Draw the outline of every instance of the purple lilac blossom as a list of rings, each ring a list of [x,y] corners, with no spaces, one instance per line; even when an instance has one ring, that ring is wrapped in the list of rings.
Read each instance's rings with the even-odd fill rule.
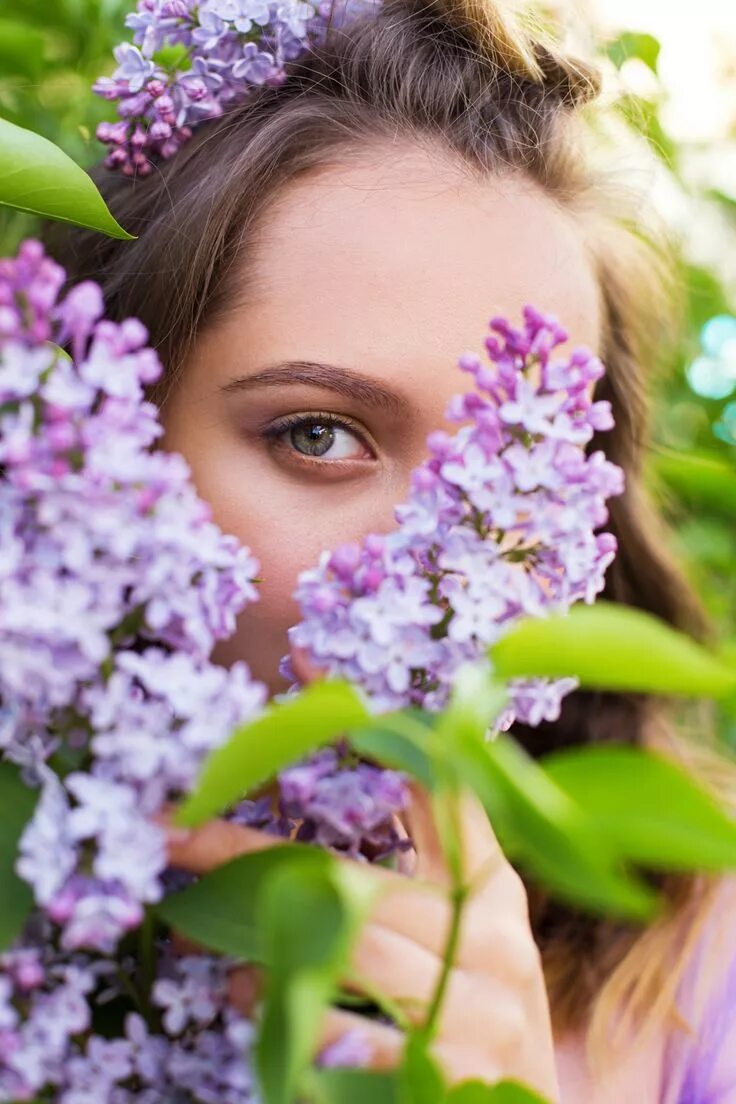
[[[152,158],[170,159],[191,136],[193,128],[243,101],[254,86],[283,84],[286,75],[285,66],[324,38],[328,30],[368,14],[378,5],[376,0],[235,0],[138,0],[137,9],[126,17],[126,25],[133,33],[133,43],[124,42],[113,50],[117,65],[111,77],[100,77],[93,90],[109,101],[117,101],[119,121],[99,124],[97,138],[109,147],[105,164],[128,175],[148,175],[152,170]],[[178,59],[170,65],[160,53],[166,47],[179,47]]]
[[[267,696],[242,662],[227,670],[208,661],[215,640],[233,633],[237,613],[255,598],[256,563],[250,553],[211,522],[209,509],[196,495],[182,457],[150,449],[162,432],[155,407],[144,399],[144,388],[161,370],[141,324],[131,319],[117,326],[103,319],[99,287],[85,282],[60,299],[64,275],[35,242],[25,242],[17,258],[0,261],[0,598],[0,755],[22,766],[29,781],[41,787],[40,801],[21,839],[17,871],[33,890],[37,904],[61,929],[61,946],[113,952],[122,934],[140,924],[144,905],[160,899],[166,855],[163,833],[150,819],[165,804],[190,790],[208,753],[225,742],[234,727],[258,714]],[[67,763],[61,778],[57,762]]]
[[[455,673],[463,663],[477,660],[521,618],[566,612],[574,602],[593,603],[617,548],[614,536],[599,529],[608,519],[606,499],[623,492],[623,473],[598,450],[588,457],[584,449],[595,433],[613,427],[610,404],[592,399],[592,386],[604,373],[602,362],[588,350],[576,347],[566,359],[553,354],[569,338],[556,319],[527,306],[521,330],[497,317],[485,342],[490,365],[468,352],[458,365],[473,378],[476,390],[454,396],[447,410],[448,421],[463,424],[454,435],[439,430],[428,437],[430,458],[413,473],[410,500],[396,508],[397,529],[323,554],[319,567],[302,573],[296,592],[303,618],[290,632],[290,639],[317,666],[362,686],[380,712],[412,705],[435,711],[446,706]],[[576,686],[574,679],[512,681],[510,706],[495,724],[507,729],[515,719],[535,725],[558,718],[562,697]]]
[[[119,1037],[103,1038],[92,1029],[95,1013],[113,996],[121,996],[115,964],[82,953],[70,957],[52,949],[47,938],[44,950],[23,946],[0,957],[0,1101],[30,1101],[42,1092],[62,1104],[169,1104],[173,1101],[209,1104],[257,1104],[259,1097],[251,1073],[250,1051],[254,1040],[254,1025],[228,1006],[226,978],[229,961],[198,956],[175,957],[164,952],[159,963],[165,975],[155,982],[151,995],[152,1007],[162,1016],[160,1029],[152,1029],[137,1012],[126,1013]]]
[[[398,772],[355,761],[346,748],[327,748],[301,763],[282,771],[279,776],[280,810],[283,820],[298,825],[295,838],[347,855],[355,859],[376,861],[411,845],[399,836],[395,821],[397,815],[410,805],[407,778]]]

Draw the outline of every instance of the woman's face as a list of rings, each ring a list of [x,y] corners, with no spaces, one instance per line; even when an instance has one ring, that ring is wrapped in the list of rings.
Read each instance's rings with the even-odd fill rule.
[[[261,563],[260,601],[244,610],[233,638],[219,643],[213,657],[224,664],[243,658],[274,693],[285,688],[276,668],[287,648],[287,628],[299,618],[292,594],[300,570],[315,565],[323,549],[393,527],[393,507],[406,497],[411,470],[424,459],[426,435],[445,424],[444,411],[451,394],[467,389],[470,378],[455,367],[464,351],[482,352],[489,319],[499,313],[517,322],[525,302],[557,315],[571,334],[571,343],[597,347],[599,335],[598,290],[580,230],[570,216],[531,184],[512,177],[479,182],[463,174],[456,166],[418,148],[387,147],[289,184],[270,208],[261,225],[248,294],[202,334],[162,414],[165,447],[184,454],[200,495],[211,504],[215,521],[250,547]]]

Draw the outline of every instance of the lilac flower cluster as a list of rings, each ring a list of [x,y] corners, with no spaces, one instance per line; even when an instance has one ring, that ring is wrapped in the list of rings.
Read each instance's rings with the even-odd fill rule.
[[[118,326],[102,319],[102,294],[95,283],[82,283],[61,298],[65,274],[30,240],[14,259],[0,260],[0,759],[17,764],[40,798],[20,840],[16,872],[32,889],[36,907],[17,944],[0,958],[0,1101],[23,1101],[42,1095],[66,1104],[162,1104],[171,1100],[247,1104],[255,1098],[247,1052],[254,1027],[227,1007],[226,962],[206,956],[175,960],[165,942],[154,947],[154,981],[143,979],[124,938],[142,923],[145,905],[158,901],[171,886],[163,832],[153,820],[164,804],[190,791],[208,754],[225,742],[235,727],[259,714],[267,694],[241,661],[225,669],[209,661],[214,642],[233,633],[238,613],[256,598],[257,563],[235,538],[223,535],[194,491],[184,459],[154,447],[163,430],[143,390],[162,370],[141,325],[131,319]],[[342,779],[343,756],[326,752],[310,789],[302,766],[284,773],[283,822],[320,843],[364,858],[392,848],[394,815],[405,803],[404,781],[392,772],[352,763]],[[112,1039],[97,1032],[97,1010],[121,999],[129,1005],[133,989],[142,1008],[152,1004],[151,1026],[131,1010]]]
[[[152,1031],[139,1012],[125,1012],[118,1037],[104,1037],[94,1030],[94,1014],[126,995],[120,972],[135,976],[135,962],[125,959],[118,964],[85,954],[63,955],[54,950],[48,934],[43,945],[15,949],[0,956],[0,1100],[17,1102],[35,1099],[37,1093],[50,1090],[58,1104],[159,1104],[175,1100],[217,1104],[256,1104],[258,1097],[252,1078],[250,1054],[255,1028],[227,1004],[227,960],[196,956],[174,957],[169,950],[162,958],[162,974],[151,989],[151,1003],[165,1030]]]
[[[485,344],[490,365],[471,353],[462,357],[458,366],[473,378],[475,390],[452,397],[446,417],[461,426],[454,435],[438,430],[428,438],[430,458],[413,473],[410,499],[396,509],[397,530],[324,553],[318,568],[302,573],[297,591],[303,617],[289,637],[317,665],[362,686],[380,711],[413,705],[436,711],[446,704],[456,670],[465,662],[476,660],[520,618],[564,612],[576,601],[592,602],[603,587],[605,570],[615,556],[616,540],[610,533],[596,531],[607,521],[606,499],[623,491],[623,473],[598,451],[586,456],[585,448],[595,432],[612,428],[610,403],[592,400],[592,385],[605,372],[599,359],[582,347],[563,358],[553,352],[569,338],[556,320],[527,306],[522,330],[493,318]],[[533,725],[558,718],[562,696],[575,686],[574,680],[518,680],[511,685],[511,706],[496,723],[505,729],[516,719]]]
[[[215,639],[232,634],[237,613],[255,597],[256,562],[234,537],[223,535],[194,491],[183,458],[151,447],[162,431],[154,405],[144,401],[144,385],[156,379],[161,368],[139,322],[104,322],[100,288],[85,282],[59,300],[64,274],[33,241],[24,243],[16,260],[0,261],[0,548],[0,753],[23,766],[43,790],[35,813],[22,838],[17,871],[33,888],[37,904],[62,928],[62,947],[112,951],[121,935],[141,921],[143,903],[159,900],[165,859],[164,834],[149,820],[164,802],[190,790],[207,754],[261,708],[266,694],[241,662],[227,671],[208,662]]]
[[[93,87],[100,96],[118,103],[119,121],[100,125],[96,135],[109,149],[105,164],[128,175],[146,175],[152,171],[151,157],[171,158],[190,137],[196,124],[220,116],[228,107],[240,103],[254,86],[282,84],[286,77],[285,65],[324,38],[327,30],[374,7],[377,0],[197,0],[138,0],[136,11],[128,15],[125,23],[133,32],[133,43],[121,43],[114,52],[118,65],[111,77],[100,78]],[[174,61],[166,59],[166,48],[174,47]]]

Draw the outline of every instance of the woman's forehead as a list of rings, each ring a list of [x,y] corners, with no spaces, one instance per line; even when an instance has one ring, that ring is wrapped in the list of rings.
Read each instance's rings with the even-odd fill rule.
[[[599,290],[580,222],[531,182],[513,175],[478,180],[449,162],[419,149],[398,154],[390,149],[380,156],[329,168],[291,183],[262,218],[257,249],[248,256],[253,277],[246,307],[250,322],[259,317],[267,324],[279,313],[291,332],[350,349],[381,345],[384,354],[406,355],[418,351],[418,342],[452,356],[481,344],[489,318],[496,313],[517,319],[525,302],[558,316],[576,344],[599,345]]]

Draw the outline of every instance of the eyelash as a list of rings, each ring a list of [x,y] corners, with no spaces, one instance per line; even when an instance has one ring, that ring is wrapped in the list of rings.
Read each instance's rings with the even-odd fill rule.
[[[374,451],[358,423],[349,418],[332,413],[315,411],[311,413],[285,416],[262,430],[262,435],[272,449],[287,447],[280,439],[292,430],[306,424],[318,423],[347,430],[372,452]],[[293,449],[289,449],[292,461],[312,466],[319,464],[336,468],[342,465],[355,463],[355,459],[345,459],[324,460],[319,457],[310,457]]]

